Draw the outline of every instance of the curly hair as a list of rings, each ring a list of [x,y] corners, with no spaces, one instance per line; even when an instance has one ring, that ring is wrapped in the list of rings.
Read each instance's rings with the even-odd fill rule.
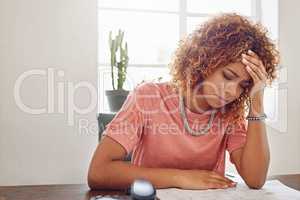
[[[215,16],[199,26],[191,33],[179,41],[179,45],[174,53],[170,63],[169,63],[171,79],[170,83],[177,90],[185,91],[189,88],[192,89],[212,73],[214,69],[227,65],[230,63],[241,61],[241,54],[246,52],[250,49],[258,55],[262,61],[266,69],[267,74],[267,84],[271,84],[273,80],[277,77],[276,68],[279,62],[279,53],[276,49],[275,43],[269,38],[267,29],[259,23],[252,22],[245,17],[234,13],[228,13]],[[245,112],[249,109],[250,101],[249,94],[250,88],[246,88],[246,90],[234,101],[226,105],[222,116],[234,121],[237,120],[245,119]]]

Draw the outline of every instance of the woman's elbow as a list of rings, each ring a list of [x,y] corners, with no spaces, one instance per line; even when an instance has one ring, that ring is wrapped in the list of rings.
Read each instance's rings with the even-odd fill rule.
[[[244,181],[249,188],[254,189],[261,189],[264,185],[266,181],[267,175],[266,177],[266,173],[247,173],[249,174],[243,174],[245,175],[243,177]]]
[[[90,189],[92,190],[103,189],[103,184],[105,181],[104,182],[104,177],[103,172],[102,174],[99,170],[97,173],[97,176],[93,171],[89,171],[87,178],[87,182]]]
[[[261,189],[265,183],[265,180],[254,180],[252,181],[246,181],[247,186],[252,189]]]
[[[97,187],[96,184],[97,186],[95,178],[93,177],[94,176],[89,173],[87,177],[87,183],[90,189],[93,190],[97,189]]]
[[[96,188],[96,183],[94,179],[94,178],[89,175],[88,174],[87,181],[88,185],[91,190],[95,190]]]

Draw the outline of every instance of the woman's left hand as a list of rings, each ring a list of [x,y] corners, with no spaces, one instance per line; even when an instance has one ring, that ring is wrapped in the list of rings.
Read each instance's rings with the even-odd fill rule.
[[[267,73],[265,67],[263,63],[259,57],[253,51],[249,50],[248,53],[249,54],[242,54],[242,63],[246,65],[246,69],[252,78],[253,82],[253,86],[251,88],[249,95],[251,99],[256,98],[262,98],[264,91],[265,86],[266,88],[267,77]]]
[[[264,90],[266,86],[267,78],[267,73],[264,65],[260,58],[253,51],[249,50],[247,54],[242,54],[242,63],[246,65],[246,69],[252,78],[253,82],[253,84],[249,92],[250,102],[251,100],[250,110],[250,114],[253,115],[258,115],[262,113],[263,113],[264,108],[263,107],[263,98]]]

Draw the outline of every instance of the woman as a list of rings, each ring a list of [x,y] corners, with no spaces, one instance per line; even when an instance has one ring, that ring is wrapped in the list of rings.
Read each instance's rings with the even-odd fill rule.
[[[157,188],[175,187],[185,189],[206,189],[235,187],[235,183],[224,176],[225,167],[225,150],[229,152],[231,161],[235,166],[238,172],[249,187],[259,189],[264,185],[268,169],[270,157],[265,125],[264,121],[265,117],[263,102],[264,89],[267,83],[271,83],[274,78],[278,61],[278,53],[275,46],[267,36],[267,32],[260,24],[256,24],[237,14],[224,14],[213,18],[202,25],[180,42],[179,46],[170,65],[172,81],[160,83],[144,83],[139,85],[131,92],[120,111],[106,128],[101,142],[97,147],[90,165],[88,176],[88,184],[93,189],[102,189],[106,188],[117,189],[127,188],[137,178],[146,178]],[[132,151],[132,161],[129,163],[121,160]]]

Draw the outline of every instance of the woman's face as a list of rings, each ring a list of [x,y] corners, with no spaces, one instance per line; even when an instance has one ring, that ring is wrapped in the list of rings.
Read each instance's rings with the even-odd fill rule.
[[[232,63],[226,66],[217,68],[216,70],[201,83],[201,95],[204,95],[204,99],[206,100],[207,104],[213,108],[220,108],[232,102],[237,99],[252,82],[251,77],[245,69],[245,65],[240,62]]]

